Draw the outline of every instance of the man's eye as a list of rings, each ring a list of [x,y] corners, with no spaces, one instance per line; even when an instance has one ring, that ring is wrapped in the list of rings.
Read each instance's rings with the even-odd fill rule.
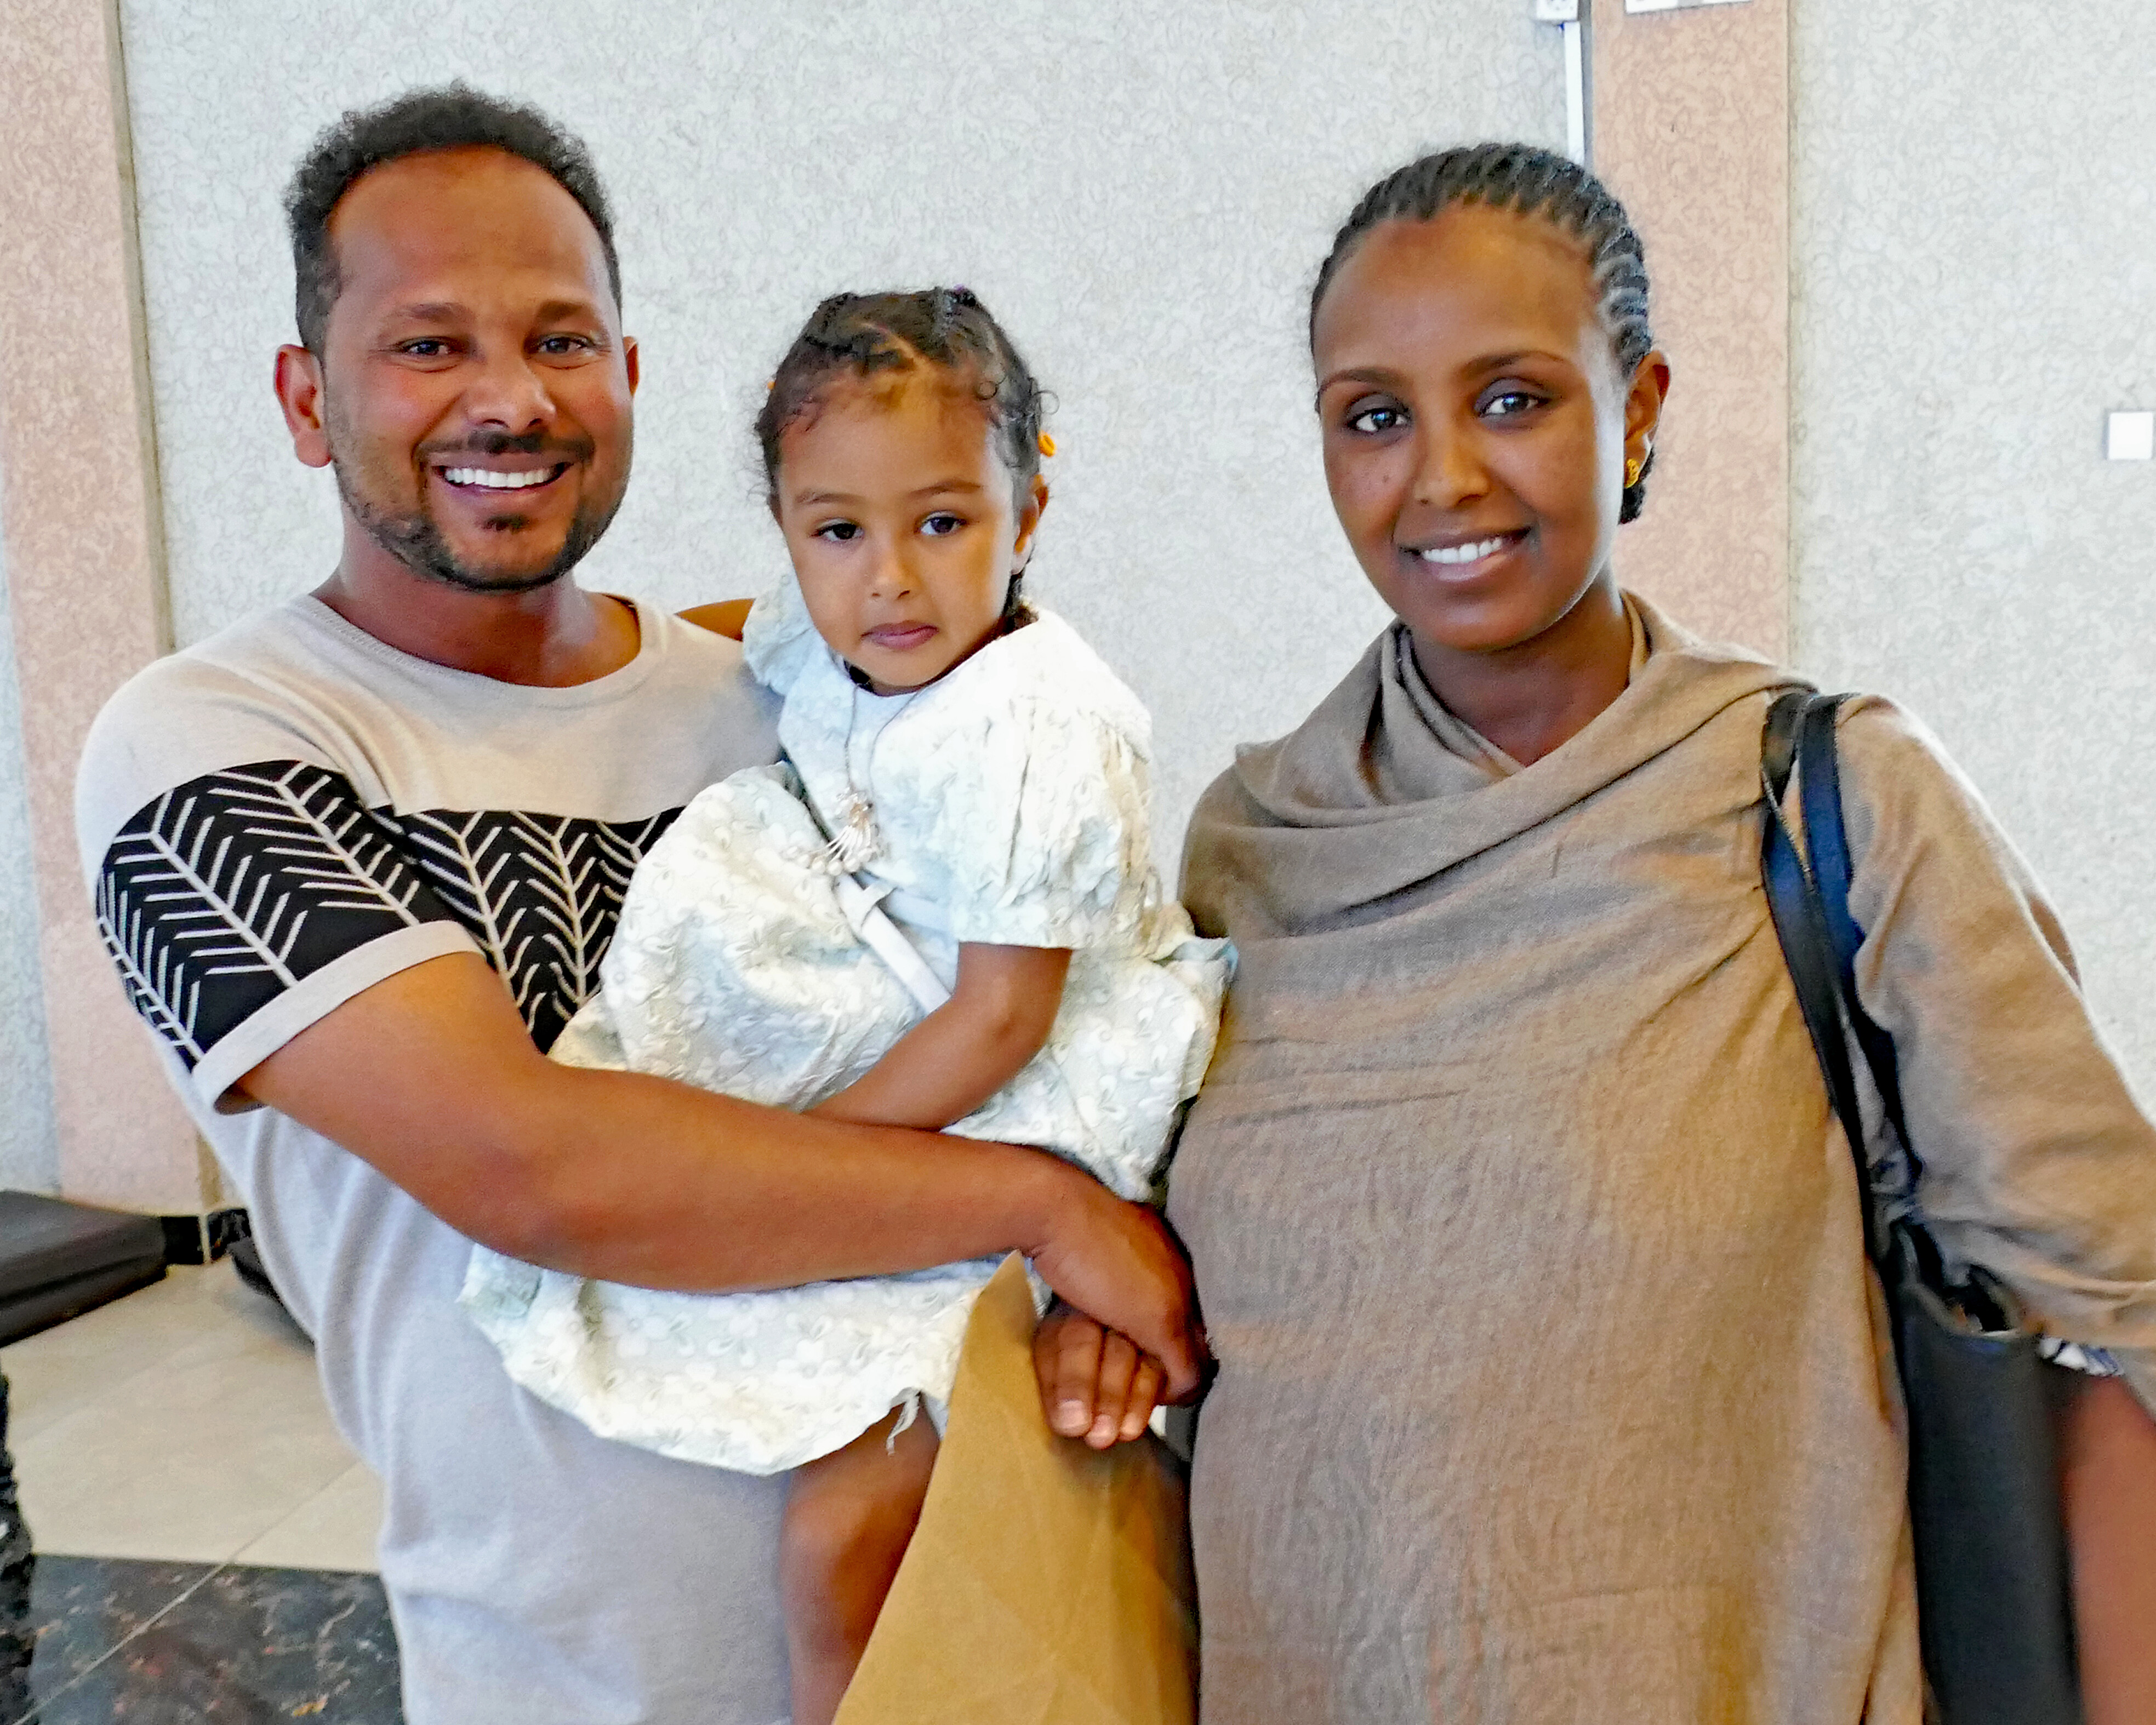
[[[451,351],[449,345],[444,338],[420,338],[402,344],[400,351],[408,356],[424,358],[446,357]]]
[[[1403,410],[1394,405],[1380,405],[1363,408],[1353,413],[1346,423],[1348,429],[1361,435],[1379,435],[1399,429],[1407,422]]]
[[[557,335],[543,338],[538,345],[540,352],[549,357],[568,357],[588,351],[593,346],[588,337],[572,335]]]
[[[839,542],[850,542],[860,536],[861,530],[858,524],[849,521],[840,521],[826,524],[815,530],[815,536]]]
[[[932,536],[942,536],[957,532],[965,524],[963,518],[949,512],[938,512],[927,516],[921,524],[921,531]]]

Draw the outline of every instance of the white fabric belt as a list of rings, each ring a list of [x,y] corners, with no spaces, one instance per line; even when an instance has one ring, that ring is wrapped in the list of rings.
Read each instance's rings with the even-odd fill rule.
[[[950,932],[949,919],[942,906],[920,894],[880,885],[871,874],[863,878],[863,885],[880,896],[883,907],[891,916],[912,927],[947,936]]]
[[[926,1012],[932,1012],[949,1002],[950,994],[917,951],[886,915],[881,901],[894,896],[889,886],[870,887],[854,874],[840,874],[834,878],[838,902],[850,927],[895,974]]]

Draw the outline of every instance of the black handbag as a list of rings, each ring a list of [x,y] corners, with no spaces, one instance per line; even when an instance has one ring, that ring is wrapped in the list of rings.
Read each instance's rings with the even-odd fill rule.
[[[1953,1281],[1912,1203],[1921,1161],[1907,1136],[1893,1040],[1861,1007],[1853,969],[1861,936],[1848,907],[1851,864],[1840,793],[1835,727],[1841,697],[1790,691],[1772,704],[1762,746],[1766,799],[1762,868],[1772,916],[1831,1099],[1856,1161],[1867,1252],[1884,1288],[1909,1428],[1908,1498],[1913,1532],[1922,1656],[1937,1717],[1946,1725],[2081,1725],[2068,1548],[2062,1517],[2048,1366],[2005,1286],[1979,1267]],[[1886,1165],[1874,1173],[1848,1047],[1853,1035],[1883,1102]],[[1793,831],[1782,806],[1794,767],[1797,771],[1803,835]]]

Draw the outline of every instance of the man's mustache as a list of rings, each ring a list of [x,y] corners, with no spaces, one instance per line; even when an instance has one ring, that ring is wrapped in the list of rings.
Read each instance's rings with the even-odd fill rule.
[[[466,455],[496,457],[511,454],[549,456],[565,460],[586,460],[593,454],[594,446],[589,439],[563,439],[537,432],[520,434],[481,431],[453,442],[420,445],[418,454],[426,465],[442,465],[450,458]]]

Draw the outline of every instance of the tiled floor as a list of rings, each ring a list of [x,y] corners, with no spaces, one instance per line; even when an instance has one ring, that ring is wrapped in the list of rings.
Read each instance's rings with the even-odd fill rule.
[[[164,1281],[0,1352],[11,1388],[10,1433],[25,1516],[41,1554],[31,1611],[38,1640],[27,1692],[9,1707],[7,1676],[0,1672],[0,1725],[31,1717],[40,1725],[309,1718],[356,1725],[392,1725],[397,1718],[394,1646],[373,1568],[380,1489],[336,1434],[323,1406],[307,1342],[282,1314],[221,1266],[173,1271]]]

